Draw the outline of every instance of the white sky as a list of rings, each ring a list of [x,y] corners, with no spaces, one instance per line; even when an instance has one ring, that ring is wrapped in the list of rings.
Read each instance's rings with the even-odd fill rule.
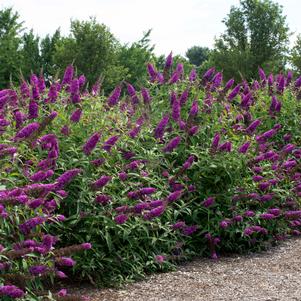
[[[113,34],[123,43],[135,41],[142,37],[143,32],[151,28],[153,29],[151,39],[155,47],[156,54],[167,54],[172,50],[174,54],[180,54],[184,55],[186,50],[193,45],[213,47],[214,37],[223,32],[225,28],[221,21],[228,13],[232,5],[237,5],[240,0],[0,0],[0,8],[11,7],[18,11],[27,28],[33,28],[35,33],[44,36],[48,33],[52,34],[59,26],[63,34],[69,33],[70,18],[84,20],[94,15],[98,21],[108,26]],[[292,32],[301,33],[301,0],[277,0],[283,7],[283,11],[287,18],[287,22]],[[296,34],[291,37],[291,44],[295,40]]]

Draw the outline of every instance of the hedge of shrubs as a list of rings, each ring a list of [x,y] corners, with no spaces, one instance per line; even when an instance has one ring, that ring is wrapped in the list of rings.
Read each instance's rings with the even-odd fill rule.
[[[57,278],[89,279],[95,285],[117,285],[123,281],[141,278],[147,273],[170,270],[177,263],[195,256],[209,256],[216,260],[221,253],[257,251],[289,236],[300,234],[301,214],[299,199],[301,192],[300,144],[301,78],[293,79],[292,73],[266,76],[263,70],[259,69],[260,81],[235,83],[232,79],[223,85],[222,74],[211,67],[200,79],[194,70],[184,72],[182,63],[172,70],[172,56],[168,55],[163,72],[156,71],[152,65],[148,63],[149,84],[138,91],[129,83],[121,82],[108,97],[102,95],[101,83],[97,82],[90,90],[83,75],[76,75],[73,66],[68,66],[62,81],[54,81],[47,88],[43,78],[32,75],[29,83],[23,80],[19,87],[0,91],[0,293],[6,301],[12,298],[32,299],[81,300],[85,297],[70,296],[64,289],[55,294],[44,293]]]

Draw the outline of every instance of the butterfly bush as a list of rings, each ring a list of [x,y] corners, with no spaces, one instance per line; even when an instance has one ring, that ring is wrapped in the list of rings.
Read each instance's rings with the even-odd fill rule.
[[[301,221],[300,206],[301,186],[299,112],[301,105],[297,99],[301,88],[301,78],[295,79],[292,73],[268,76],[259,68],[258,81],[237,83],[232,79],[224,83],[222,73],[212,67],[202,75],[175,62],[170,52],[161,71],[151,63],[146,65],[150,83],[141,88],[122,81],[108,96],[101,96],[99,82],[92,86],[91,91],[85,90],[85,78],[76,74],[73,66],[68,66],[63,79],[45,87],[38,77],[32,76],[29,83],[23,80],[19,89],[0,90],[0,148],[1,174],[0,207],[1,235],[5,238],[0,254],[0,293],[27,295],[26,286],[42,282],[46,276],[64,278],[73,272],[82,277],[103,284],[110,284],[158,270],[167,270],[176,263],[196,255],[206,255],[217,261],[221,252],[258,250],[291,235],[301,235]],[[60,291],[60,298],[68,296],[67,291]],[[25,259],[28,263],[25,269],[22,263]],[[93,245],[93,252],[86,251]]]

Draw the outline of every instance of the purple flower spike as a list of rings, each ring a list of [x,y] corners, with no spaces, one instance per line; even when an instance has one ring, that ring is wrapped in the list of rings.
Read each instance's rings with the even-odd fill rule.
[[[121,86],[117,86],[113,91],[109,97],[107,101],[107,104],[111,107],[116,106],[118,102],[121,94]]]
[[[82,110],[80,109],[78,109],[74,111],[70,117],[70,120],[75,123],[79,122],[80,119],[82,114]]]
[[[60,266],[66,266],[70,267],[75,265],[76,262],[71,258],[67,257],[59,257],[61,258],[57,258],[56,263]]]
[[[256,129],[261,123],[262,122],[258,119],[254,121],[246,128],[245,132],[246,131],[249,135],[253,134]]]
[[[20,140],[22,140],[30,137],[33,133],[39,129],[40,125],[39,123],[35,122],[26,126],[19,131],[16,135],[14,139],[15,141]]]
[[[207,208],[213,205],[215,201],[216,200],[212,197],[208,197],[208,198],[204,200],[201,204],[205,207]]]
[[[172,105],[172,117],[174,121],[178,121],[180,117],[181,109],[180,102],[176,100],[175,100]]]
[[[190,82],[194,82],[195,81],[197,77],[197,73],[195,69],[192,69],[189,75],[189,80]]]
[[[245,154],[248,150],[250,146],[251,142],[247,141],[249,142],[244,143],[238,150],[239,153]]]
[[[112,147],[115,145],[119,138],[119,136],[113,136],[111,137],[104,142],[103,147],[102,147],[105,151],[110,152]]]
[[[144,88],[141,89],[141,95],[142,93],[143,100],[145,104],[149,104],[151,101],[151,97],[149,93],[148,89]]]
[[[62,188],[73,180],[81,171],[81,169],[75,168],[77,169],[72,169],[67,171],[60,176],[56,181],[58,183],[57,188],[60,189]]]
[[[167,115],[165,115],[158,124],[156,128],[155,129],[154,134],[155,138],[160,139],[158,138],[162,138],[165,130],[165,128],[167,125],[169,121],[169,116]]]
[[[199,109],[197,100],[193,101],[189,114],[189,115],[194,117],[197,116]]]
[[[167,57],[165,62],[165,66],[164,69],[167,70],[171,68],[173,61],[172,52],[170,52],[170,53]]]
[[[179,199],[182,195],[182,191],[180,190],[173,192],[172,193],[168,195],[167,200],[169,202],[174,202]]]
[[[240,85],[238,85],[229,93],[228,98],[228,100],[231,101],[237,96],[240,90]]]
[[[225,84],[224,91],[225,92],[227,92],[233,85],[235,81],[233,80],[235,79],[231,79]]]
[[[212,151],[213,150],[216,150],[218,148],[220,139],[220,134],[218,133],[217,132],[214,136],[211,146]]]
[[[114,219],[117,224],[123,224],[128,220],[128,216],[124,214],[119,214],[121,215],[117,215]]]
[[[96,180],[93,184],[94,189],[98,189],[104,187],[110,180],[111,182],[112,177],[108,176],[104,176],[100,177],[97,181]]]
[[[181,138],[182,137],[178,136],[176,137],[171,140],[170,141],[163,149],[164,152],[171,152],[179,145],[181,141]]]
[[[87,141],[83,147],[83,151],[86,155],[90,155],[92,151],[93,151],[97,144],[100,139],[101,135],[101,134],[97,132],[98,133],[94,133]]]
[[[24,296],[25,295],[24,291],[13,285],[3,285],[5,286],[0,286],[0,296],[7,296],[15,299],[16,298],[20,298]]]
[[[62,81],[62,85],[66,84],[70,84],[72,80],[74,72],[74,68],[73,65],[69,65],[65,70],[64,76]]]

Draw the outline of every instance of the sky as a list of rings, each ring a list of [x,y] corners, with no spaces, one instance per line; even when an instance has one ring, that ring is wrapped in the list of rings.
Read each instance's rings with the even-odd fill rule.
[[[239,0],[0,0],[0,9],[7,7],[12,7],[20,14],[20,18],[27,29],[33,29],[35,34],[43,37],[48,33],[52,34],[59,26],[62,33],[66,35],[69,33],[71,19],[87,20],[90,16],[94,16],[101,23],[105,24],[120,42],[129,43],[139,40],[148,29],[152,29],[151,41],[155,46],[155,53],[167,55],[171,50],[175,54],[184,55],[187,49],[193,45],[212,47],[214,43],[214,38],[219,36],[226,29],[222,21],[229,12],[231,5],[239,5]],[[287,22],[293,34],[291,38],[291,44],[295,42],[296,35],[301,32],[301,20],[300,16],[301,0],[277,0],[279,4],[283,6],[283,12],[287,17]]]

